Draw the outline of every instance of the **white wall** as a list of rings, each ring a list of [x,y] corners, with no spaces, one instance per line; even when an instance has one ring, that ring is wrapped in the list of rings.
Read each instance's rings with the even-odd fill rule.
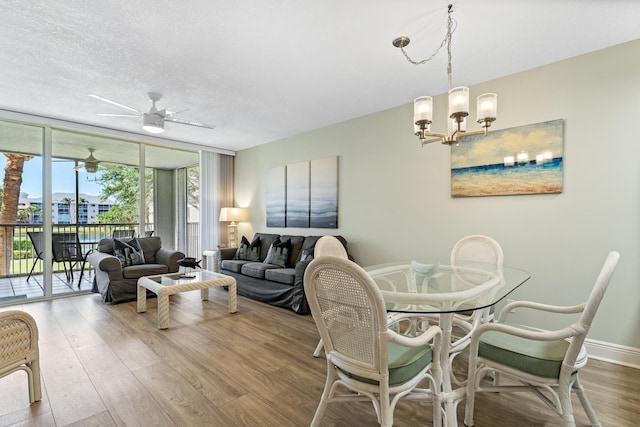
[[[585,300],[608,251],[616,249],[623,254],[616,274],[594,323],[590,338],[640,349],[639,219],[640,215],[640,143],[637,132],[640,109],[640,40],[470,87],[472,96],[495,91],[499,96],[499,117],[492,129],[507,128],[556,119],[565,119],[564,152],[564,190],[562,194],[468,198],[450,198],[450,149],[438,143],[422,147],[411,132],[412,104],[403,106],[239,152],[236,157],[235,194],[237,206],[249,206],[251,224],[240,224],[239,232],[250,236],[256,231],[293,234],[342,234],[348,239],[350,251],[361,265],[404,259],[447,260],[451,246],[464,235],[480,233],[494,236],[504,248],[506,264],[526,269],[533,277],[511,297],[560,304],[578,303]],[[339,155],[339,230],[266,228],[264,176],[268,168],[333,155]],[[434,117],[433,130],[446,128],[442,115]],[[445,96],[436,97],[436,111],[445,109]],[[550,329],[557,323],[553,318],[539,325]]]

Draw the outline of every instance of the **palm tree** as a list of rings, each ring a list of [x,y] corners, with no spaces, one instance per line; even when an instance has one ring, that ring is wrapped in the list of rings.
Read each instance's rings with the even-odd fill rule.
[[[33,221],[34,214],[43,212],[42,211],[42,210],[39,206],[33,205],[31,205],[26,208],[22,211],[25,211],[27,215],[28,221],[30,223],[34,222]]]
[[[6,157],[6,163],[4,171],[3,196],[0,211],[0,246],[0,276],[4,276],[9,273],[11,264],[13,260],[13,233],[14,229],[13,225],[17,221],[18,207],[24,162],[34,158],[31,156],[9,153],[3,153]]]

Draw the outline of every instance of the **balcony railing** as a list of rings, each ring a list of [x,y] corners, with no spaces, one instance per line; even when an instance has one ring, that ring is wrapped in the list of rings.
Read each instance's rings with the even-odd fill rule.
[[[0,277],[19,276],[24,276],[28,275],[37,256],[27,232],[43,232],[43,224],[0,224],[0,228],[7,230],[4,234],[5,241],[3,246],[8,249],[5,252],[5,266],[4,273]],[[77,232],[84,251],[87,251],[96,246],[99,241],[104,238],[109,238],[113,235],[113,231],[122,229],[133,230],[136,236],[140,235],[139,224],[135,223],[118,224],[53,224],[53,233],[62,233]],[[187,230],[188,253],[199,254],[199,223],[188,223]],[[42,273],[43,269],[42,262],[35,264],[34,273]],[[54,263],[54,272],[63,271],[63,264]],[[152,225],[148,225],[148,231],[151,231]],[[13,242],[8,240],[13,235]]]

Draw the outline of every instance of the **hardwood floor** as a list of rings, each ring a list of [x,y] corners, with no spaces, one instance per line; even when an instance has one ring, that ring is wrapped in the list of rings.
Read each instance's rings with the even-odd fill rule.
[[[312,418],[324,385],[326,360],[311,357],[319,338],[312,318],[239,297],[237,314],[228,314],[226,290],[212,288],[209,301],[201,302],[197,291],[171,296],[171,328],[161,331],[157,329],[156,300],[149,299],[147,313],[137,314],[134,302],[112,306],[103,304],[98,295],[92,294],[0,309],[20,308],[35,316],[39,328],[43,394],[42,401],[29,405],[26,374],[21,371],[0,379],[0,426],[114,426],[118,425],[197,426],[308,426]],[[640,410],[640,371],[590,359],[589,366],[582,371],[583,384],[604,426],[636,426]],[[492,394],[477,397],[476,426],[557,426],[561,421],[544,404],[527,394],[507,396]],[[376,426],[377,422],[372,405],[368,403],[337,403],[329,405],[322,426]],[[431,407],[414,402],[400,402],[395,413],[395,426],[431,426]],[[579,425],[587,425],[587,418],[575,397],[574,406]],[[461,427],[463,408],[461,404],[458,410]]]

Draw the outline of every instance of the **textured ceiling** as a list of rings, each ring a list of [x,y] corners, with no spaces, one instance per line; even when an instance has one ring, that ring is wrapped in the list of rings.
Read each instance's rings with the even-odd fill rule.
[[[430,55],[444,38],[447,1],[403,0],[247,0],[239,1],[197,0],[186,2],[163,0],[107,0],[99,1],[3,0],[0,16],[0,109],[49,117],[142,134],[140,119],[96,116],[96,112],[122,113],[126,111],[89,97],[90,92],[145,111],[151,106],[145,94],[154,90],[163,94],[159,108],[189,108],[178,117],[217,125],[213,131],[169,122],[163,137],[230,150],[242,149],[407,103],[419,95],[444,93],[447,89],[445,51],[428,64],[418,67],[409,64],[390,43],[397,35],[411,36],[410,54],[421,59]],[[471,85],[631,40],[640,38],[640,2],[635,0],[481,0],[453,1],[458,28],[453,37],[453,85]]]

